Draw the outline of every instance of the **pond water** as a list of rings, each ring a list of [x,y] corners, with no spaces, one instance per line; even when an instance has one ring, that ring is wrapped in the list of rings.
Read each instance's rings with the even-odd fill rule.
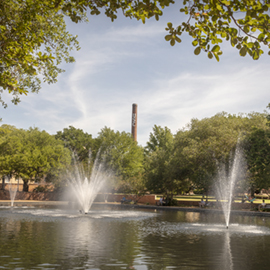
[[[40,208],[0,208],[0,269],[80,269],[103,270],[126,269],[149,270],[182,269],[206,269],[237,270],[270,269],[270,217],[232,216],[229,229],[225,229],[224,218],[219,214],[214,214],[194,212],[142,210],[136,209],[119,209],[107,207],[94,206],[88,215],[81,215],[75,210]]]

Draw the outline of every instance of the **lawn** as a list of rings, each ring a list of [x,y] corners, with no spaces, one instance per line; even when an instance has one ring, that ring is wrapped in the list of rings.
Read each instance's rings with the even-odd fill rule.
[[[202,195],[203,194],[197,194],[195,195],[178,195],[174,196],[174,200],[175,199],[178,201],[201,201],[202,197],[205,201],[207,198],[207,197]],[[243,202],[242,201],[242,196],[235,196],[234,198],[234,202],[239,203]],[[208,201],[215,202],[216,202],[216,200],[215,196],[208,196],[208,200]],[[255,200],[254,203],[258,204],[262,203],[263,199],[259,198]],[[158,195],[156,195],[156,200],[160,200],[159,199],[164,196]],[[264,199],[266,204],[270,204],[270,199]],[[245,201],[245,203],[250,203],[249,201]]]

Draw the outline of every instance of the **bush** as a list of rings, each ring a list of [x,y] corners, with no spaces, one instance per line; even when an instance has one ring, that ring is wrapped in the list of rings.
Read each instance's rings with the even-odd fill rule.
[[[171,201],[170,199],[167,205],[170,206],[177,206],[178,204],[177,200],[176,199],[172,199]]]
[[[264,212],[270,212],[270,209],[268,208],[261,208],[261,211]]]
[[[40,185],[38,186],[32,191],[37,193],[40,192],[47,192],[48,190],[49,189],[45,186],[42,186]]]
[[[193,192],[194,194],[199,195],[203,194],[203,190],[201,189],[194,189]]]

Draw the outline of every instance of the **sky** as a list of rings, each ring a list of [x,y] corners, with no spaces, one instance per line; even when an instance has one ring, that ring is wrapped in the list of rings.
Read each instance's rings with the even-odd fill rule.
[[[117,131],[131,132],[131,124],[132,104],[136,103],[138,107],[138,143],[144,147],[155,125],[169,128],[173,134],[187,125],[193,117],[199,119],[212,116],[223,111],[232,114],[256,112],[263,112],[270,101],[270,78],[269,74],[270,66],[269,56],[265,53],[259,60],[255,61],[248,56],[240,57],[237,49],[231,47],[229,43],[222,43],[223,54],[218,62],[214,59],[210,60],[204,52],[195,57],[191,39],[186,34],[182,38],[182,43],[171,46],[164,38],[167,33],[165,29],[167,22],[178,24],[187,19],[179,13],[179,8],[175,5],[164,10],[164,14],[159,21],[151,19],[144,24],[133,19],[124,18],[120,13],[117,20],[113,22],[103,15],[89,17],[89,22],[76,24],[67,21],[68,30],[73,34],[77,34],[81,49],[71,53],[76,59],[75,63],[61,65],[67,71],[60,75],[56,84],[43,84],[39,93],[30,93],[26,96],[21,96],[21,103],[14,105],[10,102],[11,97],[5,93],[1,96],[8,102],[8,109],[0,108],[1,124],[6,124],[25,129],[35,127],[53,134],[71,126],[81,129],[90,134],[95,138],[105,126]]]

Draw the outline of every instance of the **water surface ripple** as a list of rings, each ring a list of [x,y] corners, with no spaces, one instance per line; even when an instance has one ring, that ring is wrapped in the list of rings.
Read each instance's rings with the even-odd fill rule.
[[[0,208],[0,269],[86,269],[97,270],[126,269],[149,270],[182,269],[220,269],[224,270],[255,269],[269,269],[270,261],[268,254],[270,250],[270,219],[266,217],[236,216],[231,217],[231,225],[227,230],[222,215],[217,214],[182,212],[172,212],[134,209],[130,210],[116,210],[107,207],[103,208],[92,208],[88,215],[80,215],[77,210],[32,208]]]

